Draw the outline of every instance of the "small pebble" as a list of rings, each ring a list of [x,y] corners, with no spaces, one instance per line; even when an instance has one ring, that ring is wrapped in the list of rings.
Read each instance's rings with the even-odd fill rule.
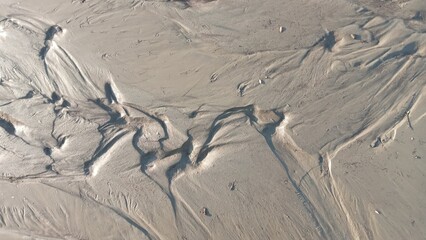
[[[205,207],[203,207],[200,211],[201,214],[207,216],[208,214],[208,209]]]
[[[211,75],[210,82],[214,82],[218,79],[218,75],[215,73]]]
[[[381,214],[381,212],[377,210],[375,210],[375,213],[379,215]]]
[[[234,182],[230,182],[228,185],[229,190],[232,191],[235,189],[235,180]]]
[[[284,30],[285,30],[283,26],[281,26],[280,25],[279,30],[280,33],[284,32]]]

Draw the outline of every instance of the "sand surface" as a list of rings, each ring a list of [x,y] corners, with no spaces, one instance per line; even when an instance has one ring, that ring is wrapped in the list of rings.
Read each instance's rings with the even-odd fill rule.
[[[426,239],[426,49],[426,2],[422,0],[293,0],[281,1],[215,0],[168,1],[152,0],[1,0],[0,8],[0,239],[150,239],[154,240],[251,239]]]

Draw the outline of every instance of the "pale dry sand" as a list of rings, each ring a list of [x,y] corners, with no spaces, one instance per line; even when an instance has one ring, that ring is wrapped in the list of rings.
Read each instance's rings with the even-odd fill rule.
[[[1,0],[0,9],[0,239],[358,239],[426,239],[426,98],[426,3],[422,0],[380,1],[367,0],[209,1],[75,0]]]

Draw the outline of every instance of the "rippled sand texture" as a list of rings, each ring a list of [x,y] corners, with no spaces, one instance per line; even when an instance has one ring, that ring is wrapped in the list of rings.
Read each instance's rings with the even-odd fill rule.
[[[426,100],[426,5],[421,1],[359,1],[337,0],[328,2],[311,0],[297,1],[198,1],[50,0],[17,2],[5,0],[0,5],[0,239],[423,239],[426,234],[426,193],[423,187],[426,183]]]

